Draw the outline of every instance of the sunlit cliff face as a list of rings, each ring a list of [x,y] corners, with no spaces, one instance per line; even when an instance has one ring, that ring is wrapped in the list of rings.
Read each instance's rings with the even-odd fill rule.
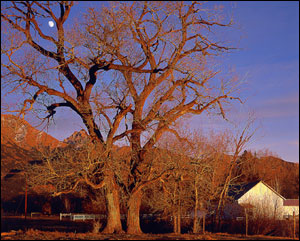
[[[18,142],[21,142],[25,140],[25,137],[27,133],[27,129],[25,125],[23,124],[18,128],[16,128],[16,132],[15,137],[14,139]]]
[[[41,145],[53,147],[63,146],[64,144],[46,133],[42,131],[36,129],[30,125],[27,121],[19,119],[15,116],[11,115],[1,115],[1,143],[3,144],[10,143],[14,143],[23,148],[28,150],[34,147]]]
[[[69,137],[65,139],[64,140],[63,142],[67,144],[75,145],[75,148],[79,148],[81,146],[87,141],[88,137],[88,136],[87,132],[83,129],[82,128],[79,132],[75,132]]]
[[[19,123],[18,122],[13,116],[6,116],[2,115],[1,118],[1,126],[4,130],[5,132],[7,131],[10,137],[16,141],[18,143],[19,143],[26,140],[25,139],[27,133],[27,129],[25,124]]]

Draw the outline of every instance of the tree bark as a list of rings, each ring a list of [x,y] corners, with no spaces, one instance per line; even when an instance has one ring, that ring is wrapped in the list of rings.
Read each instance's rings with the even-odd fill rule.
[[[193,229],[193,233],[198,233],[199,231],[199,226],[198,211],[199,201],[198,196],[197,179],[196,179],[194,187],[195,193],[195,201],[194,212]]]
[[[179,195],[181,194],[178,194],[178,199],[176,193],[177,193],[178,185],[176,181],[174,184],[174,212],[173,210],[174,223],[173,232],[176,234],[180,234],[181,232],[181,221],[180,223],[181,215],[180,202]]]
[[[63,198],[63,201],[65,209],[66,212],[68,213],[72,212],[69,210],[71,210],[70,205],[70,201],[68,197],[66,196],[61,197]]]
[[[133,193],[132,193],[128,201],[127,223],[127,233],[130,234],[141,234],[142,232],[141,228],[140,227],[140,209],[142,197],[142,191],[137,191]]]
[[[179,203],[178,207],[177,216],[177,233],[180,234],[181,234],[181,208]]]
[[[174,217],[173,224],[173,231],[176,235],[178,232],[177,227],[178,229],[177,222],[177,215],[175,211],[173,211],[173,219]]]
[[[108,175],[110,176],[106,176],[106,192],[107,218],[107,222],[106,226],[102,232],[105,233],[124,233],[121,222],[120,207],[119,193],[118,190],[117,185],[115,182],[113,175]]]
[[[105,227],[102,233],[124,233],[122,227],[120,210],[120,206],[119,189],[114,176],[113,170],[106,168],[107,169],[104,173],[105,192],[105,196],[107,212],[107,222]],[[103,138],[97,126],[94,121],[90,105],[86,104],[84,109],[89,110],[87,115],[82,115],[82,119],[87,128],[92,139],[96,145],[97,152],[102,153],[101,156],[104,160],[108,158],[110,151],[112,146],[105,146],[104,143]]]

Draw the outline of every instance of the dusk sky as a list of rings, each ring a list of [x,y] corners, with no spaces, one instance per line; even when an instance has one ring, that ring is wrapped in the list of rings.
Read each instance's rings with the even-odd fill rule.
[[[255,114],[258,123],[260,127],[249,146],[249,149],[258,150],[266,148],[273,152],[286,161],[299,162],[299,2],[280,1],[268,2],[259,2],[261,1],[247,2],[223,2],[225,9],[233,13],[235,23],[239,25],[239,29],[234,28],[232,32],[236,31],[241,37],[239,44],[240,50],[232,53],[227,57],[227,62],[235,67],[241,78],[245,77],[245,90],[242,94],[246,99],[246,103],[240,107],[241,111],[233,112],[231,116],[241,116],[247,109]],[[215,119],[211,120],[207,119],[201,120],[198,116],[194,123],[200,122],[201,124],[210,126],[207,122],[215,129],[222,129],[225,125],[221,119]]]
[[[267,2],[257,1],[225,2],[209,2],[209,4],[224,4],[224,14],[233,15],[234,26],[229,31],[225,37],[234,43],[239,49],[224,57],[224,66],[231,66],[244,83],[241,93],[241,98],[246,101],[244,105],[236,104],[228,115],[228,119],[244,119],[248,111],[253,112],[256,117],[259,128],[253,140],[246,149],[257,150],[268,149],[286,161],[299,162],[299,1],[281,1]],[[55,119],[55,124],[48,129],[48,134],[60,140],[67,138],[76,130],[85,128],[80,118],[66,108],[62,110],[58,110]],[[205,128],[221,130],[229,126],[221,118],[213,119],[202,115],[191,119],[191,128]],[[72,23],[72,18],[79,17],[87,7],[92,7],[102,3],[98,2],[80,2],[73,7],[68,24]],[[45,29],[49,27],[45,21]]]
[[[234,20],[240,27],[239,32],[242,38],[239,43],[240,51],[234,52],[228,56],[228,63],[234,66],[241,77],[245,77],[246,86],[243,94],[247,99],[245,104],[241,107],[245,113],[245,107],[254,113],[261,126],[248,148],[255,150],[266,148],[275,153],[286,161],[299,162],[299,2],[278,1],[270,2],[225,2],[226,8],[232,10],[234,15]],[[224,126],[223,121],[210,121],[212,126],[221,128]]]

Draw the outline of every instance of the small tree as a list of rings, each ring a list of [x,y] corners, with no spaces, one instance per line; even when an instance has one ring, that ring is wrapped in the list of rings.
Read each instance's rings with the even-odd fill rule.
[[[228,193],[230,185],[233,185],[240,175],[235,175],[236,173],[235,171],[241,163],[239,160],[239,156],[242,151],[253,136],[257,129],[253,129],[254,120],[250,117],[247,121],[244,127],[239,130],[233,139],[232,147],[231,152],[232,153],[229,157],[229,164],[224,173],[225,181],[222,183],[220,192],[218,194],[218,203],[216,209],[216,213],[217,229],[220,229],[222,211],[226,202],[228,199]]]
[[[187,155],[187,144],[177,140],[172,136],[168,136],[160,141],[157,151],[157,159],[159,160],[160,164],[158,168],[165,171],[165,174],[160,177],[158,182],[153,185],[149,186],[147,190],[148,194],[146,202],[156,212],[162,213],[163,216],[170,217],[173,223],[173,233],[181,233],[181,220],[183,214],[188,214],[191,206],[190,193],[190,187],[189,158]]]

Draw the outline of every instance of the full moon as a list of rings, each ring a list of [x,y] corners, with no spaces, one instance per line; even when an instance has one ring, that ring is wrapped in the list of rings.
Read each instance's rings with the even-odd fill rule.
[[[54,27],[54,22],[53,21],[49,21],[48,23],[49,27],[52,27],[50,28]]]

